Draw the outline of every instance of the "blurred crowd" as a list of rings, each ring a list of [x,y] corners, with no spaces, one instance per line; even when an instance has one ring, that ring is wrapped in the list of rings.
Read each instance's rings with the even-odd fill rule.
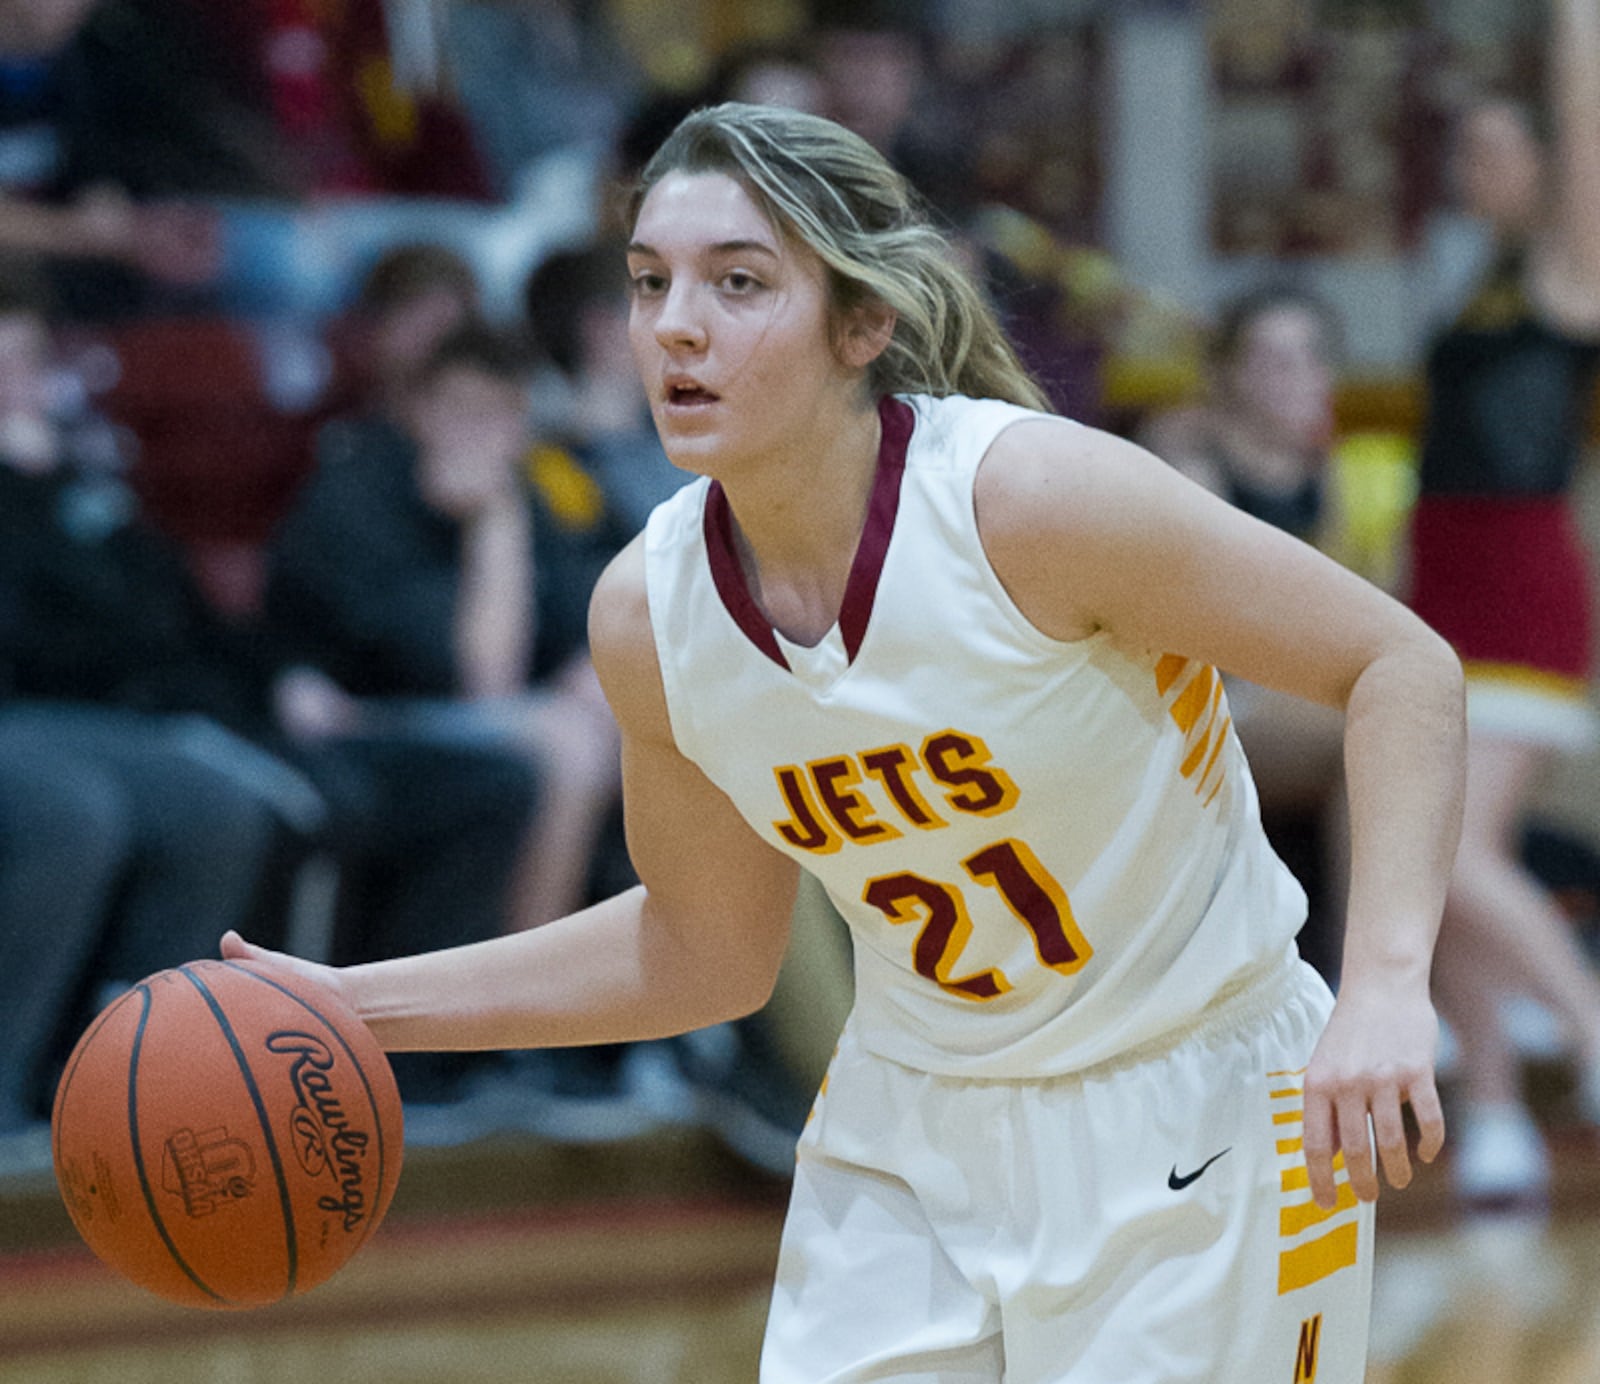
[[[791,104],[838,118],[894,157],[983,273],[1026,361],[1064,414],[1131,433],[1202,484],[1392,587],[1410,473],[1401,457],[1337,428],[1341,328],[1333,307],[1282,277],[1264,283],[1207,323],[1128,282],[1094,241],[1099,148],[1076,134],[1097,91],[1081,26],[962,25],[959,5],[817,5],[802,19],[684,60],[629,7],[542,0],[0,0],[0,1137],[36,1138],[70,1042],[106,998],[149,972],[214,952],[223,929],[344,964],[536,926],[631,881],[620,821],[617,737],[585,654],[587,596],[601,569],[681,480],[660,451],[630,359],[617,195],[672,124],[695,105],[726,98]],[[705,1117],[760,1166],[782,1173],[815,1076],[771,1015],[640,1049],[396,1058],[413,1139],[450,1140],[508,1126],[553,1139],[622,1138],[668,1120]],[[1314,894],[1304,950],[1336,979],[1345,823],[1337,714],[1241,685],[1229,693],[1275,838]],[[1130,333],[1205,354],[1192,400],[1146,417],[1108,404],[1101,377],[1108,349]],[[1600,872],[1584,842],[1550,843],[1577,913],[1592,914]],[[812,952],[848,986],[842,952]]]

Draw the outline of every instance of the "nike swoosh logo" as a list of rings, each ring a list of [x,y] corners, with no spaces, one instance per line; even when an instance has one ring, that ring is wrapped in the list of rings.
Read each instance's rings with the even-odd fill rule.
[[[1199,1178],[1217,1161],[1231,1150],[1231,1145],[1209,1159],[1193,1172],[1180,1176],[1175,1165],[1169,1175],[1168,1185],[1171,1190],[1178,1191],[1185,1189]]]

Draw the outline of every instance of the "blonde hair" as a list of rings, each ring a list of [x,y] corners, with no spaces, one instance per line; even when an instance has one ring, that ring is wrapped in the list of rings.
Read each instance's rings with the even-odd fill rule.
[[[816,253],[827,269],[835,318],[867,303],[882,303],[897,316],[891,343],[869,368],[868,383],[875,393],[966,394],[1050,410],[1045,394],[1021,363],[979,286],[957,261],[949,240],[933,225],[919,196],[870,144],[832,121],[789,109],[731,102],[693,112],[676,127],[646,165],[627,207],[630,223],[653,186],[671,172],[721,172],[740,180],[779,229]]]

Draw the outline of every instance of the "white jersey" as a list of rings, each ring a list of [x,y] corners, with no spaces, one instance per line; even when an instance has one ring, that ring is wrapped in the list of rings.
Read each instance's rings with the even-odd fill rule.
[[[1067,643],[1043,635],[1014,605],[988,562],[976,524],[973,483],[981,459],[1003,428],[1036,414],[998,401],[912,396],[886,399],[877,476],[838,622],[813,648],[794,645],[771,627],[750,594],[733,548],[730,511],[720,486],[702,479],[659,506],[646,528],[646,589],[674,739],[760,835],[818,877],[852,930],[856,961],[855,1039],[869,1052],[923,1070],[956,1076],[1018,1078],[1066,1074],[1171,1038],[1218,999],[1281,965],[1305,916],[1305,894],[1268,845],[1217,671],[1174,654],[1127,650],[1105,632]]]

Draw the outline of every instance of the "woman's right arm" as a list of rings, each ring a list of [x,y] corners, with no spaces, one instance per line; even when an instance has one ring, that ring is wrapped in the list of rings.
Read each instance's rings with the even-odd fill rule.
[[[721,791],[678,751],[672,740],[644,594],[642,541],[636,540],[607,570],[594,594],[590,633],[594,663],[622,731],[624,796],[629,846],[642,885],[547,925],[461,947],[338,969],[297,961],[225,938],[224,957],[257,958],[284,965],[336,989],[388,1050],[437,1050],[581,1045],[655,1038],[741,1016],[759,1008],[769,996],[785,951],[799,869],[751,830]]]

